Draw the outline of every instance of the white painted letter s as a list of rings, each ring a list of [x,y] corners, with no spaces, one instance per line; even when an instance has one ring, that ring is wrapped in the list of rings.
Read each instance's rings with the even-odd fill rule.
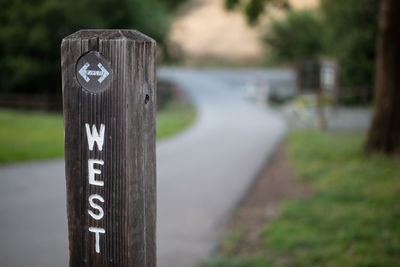
[[[101,206],[93,202],[94,199],[96,199],[103,203],[104,203],[104,199],[99,195],[97,194],[94,194],[90,195],[88,200],[90,205],[93,209],[97,209],[99,211],[98,214],[96,214],[89,209],[88,212],[91,217],[96,220],[99,220],[103,218],[104,214],[104,212]]]

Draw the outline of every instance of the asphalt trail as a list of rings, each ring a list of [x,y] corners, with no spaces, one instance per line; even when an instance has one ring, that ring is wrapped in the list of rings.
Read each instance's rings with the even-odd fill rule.
[[[292,73],[282,70],[197,70],[161,68],[158,76],[175,80],[192,100],[197,108],[198,118],[195,124],[186,131],[174,137],[162,141],[157,144],[158,206],[157,238],[158,242],[158,267],[185,267],[196,266],[213,251],[221,235],[223,227],[229,213],[244,195],[266,160],[274,151],[275,146],[279,143],[286,129],[283,121],[263,105],[259,105],[246,99],[245,87],[251,84],[266,84],[282,81],[293,81]],[[64,167],[63,159],[49,161],[7,165],[0,166],[0,261],[4,267],[12,266],[53,267],[68,265],[68,257]]]

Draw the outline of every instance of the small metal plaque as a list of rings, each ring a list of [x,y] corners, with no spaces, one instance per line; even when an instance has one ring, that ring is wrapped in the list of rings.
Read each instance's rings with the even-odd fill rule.
[[[97,93],[103,91],[108,88],[111,82],[112,78],[112,74],[110,62],[97,51],[90,51],[79,58],[76,65],[76,76],[79,83],[82,87],[88,91],[93,93]]]

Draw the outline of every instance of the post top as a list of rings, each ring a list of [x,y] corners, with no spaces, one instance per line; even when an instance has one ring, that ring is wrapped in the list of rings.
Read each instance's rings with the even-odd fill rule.
[[[63,40],[76,40],[89,39],[96,38],[102,40],[128,40],[140,42],[149,42],[156,43],[155,40],[147,36],[136,30],[116,29],[111,29],[113,30],[108,29],[104,30],[105,29],[86,29],[84,30],[80,30],[64,38]]]

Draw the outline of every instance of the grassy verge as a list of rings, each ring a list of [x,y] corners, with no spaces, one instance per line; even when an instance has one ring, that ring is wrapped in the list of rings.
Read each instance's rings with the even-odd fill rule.
[[[25,112],[0,109],[0,163],[7,163],[28,160],[33,160],[50,158],[63,156],[64,151],[63,146],[64,139],[63,132],[63,120],[61,114],[53,114],[37,112]],[[184,129],[194,121],[195,117],[195,111],[190,105],[186,104],[171,103],[164,109],[157,114],[157,138],[163,138],[174,134]]]
[[[63,155],[63,127],[62,116],[59,114],[54,114],[35,112],[27,112],[15,111],[0,109],[0,163],[11,162],[24,160],[50,158]]]
[[[241,255],[229,258],[220,257],[212,259],[204,265],[210,267],[237,266],[344,266],[400,266],[400,167],[399,160],[380,156],[365,157],[362,152],[362,145],[364,137],[360,134],[327,134],[305,131],[289,133],[287,142],[289,155],[299,179],[313,188],[314,195],[306,199],[287,201],[282,205],[279,217],[259,231],[263,239],[259,255],[251,258]]]
[[[157,113],[157,139],[161,139],[175,134],[191,125],[196,118],[196,114],[195,110],[189,103],[185,102],[179,102],[173,101],[166,105],[163,110]]]

